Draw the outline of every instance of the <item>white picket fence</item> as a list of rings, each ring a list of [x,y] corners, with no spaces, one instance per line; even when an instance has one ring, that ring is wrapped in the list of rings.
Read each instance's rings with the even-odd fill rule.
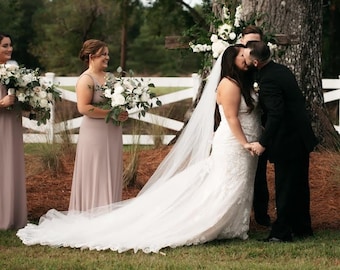
[[[23,127],[29,129],[29,133],[24,133],[24,143],[33,143],[60,142],[61,138],[60,133],[66,130],[73,130],[79,128],[83,117],[79,117],[62,122],[56,123],[54,121],[54,109],[52,105],[51,112],[51,118],[46,125],[38,126],[36,121],[23,117]],[[157,87],[180,87],[185,89],[159,96],[158,97],[163,105],[169,104],[187,99],[195,99],[201,80],[199,75],[195,73],[190,77],[143,77],[144,82],[150,80]],[[157,125],[174,131],[178,131],[182,129],[184,122],[169,118],[147,112],[145,117],[138,118],[138,114],[139,110],[129,110],[129,117],[144,122]],[[76,102],[76,96],[75,92],[66,90],[61,87],[66,86],[74,86],[78,78],[79,77],[55,77],[53,73],[47,73],[41,79],[54,84],[58,85],[57,89],[61,92],[61,98],[72,102]],[[154,135],[149,135],[123,134],[123,144],[127,145],[137,143],[145,145],[150,145],[154,144]],[[162,140],[163,144],[167,144],[173,139],[175,135],[162,135]],[[72,131],[70,136],[71,142],[76,143],[78,139],[78,134],[72,134]]]
[[[51,113],[51,118],[46,125],[38,126],[36,122],[23,116],[23,127],[29,129],[30,133],[24,133],[24,143],[40,143],[61,142],[60,133],[66,130],[73,130],[79,128],[83,117],[71,119],[64,122],[54,123],[54,108],[52,107]],[[143,77],[144,80],[150,80],[154,83],[156,87],[182,87],[186,89],[159,96],[163,106],[164,105],[176,102],[190,98],[195,99],[201,80],[198,74],[194,74],[190,77]],[[138,110],[131,110],[128,117],[160,126],[171,130],[178,131],[182,129],[184,123],[174,119],[168,118],[153,114],[147,113],[145,117],[138,118]],[[340,78],[338,79],[322,79],[322,86],[324,90],[324,99],[325,103],[334,101],[338,101],[338,114],[337,118],[338,122],[334,126],[336,130],[340,133]],[[58,89],[61,93],[62,98],[72,102],[76,102],[76,93],[66,90],[60,87],[67,86],[74,86],[78,77],[55,77],[53,73],[46,73],[42,79],[54,83],[59,86]],[[137,143],[145,145],[150,145],[154,144],[154,135],[149,135],[123,134],[123,145]],[[163,144],[167,144],[173,139],[175,135],[162,135]],[[76,143],[78,139],[78,134],[71,133],[70,138],[73,143]]]

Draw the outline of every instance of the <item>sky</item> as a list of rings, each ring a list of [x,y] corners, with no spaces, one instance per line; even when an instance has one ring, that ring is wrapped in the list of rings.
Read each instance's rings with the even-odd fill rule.
[[[202,1],[200,0],[185,0],[184,2],[188,3],[189,5],[193,7],[194,6],[198,4],[201,4]]]

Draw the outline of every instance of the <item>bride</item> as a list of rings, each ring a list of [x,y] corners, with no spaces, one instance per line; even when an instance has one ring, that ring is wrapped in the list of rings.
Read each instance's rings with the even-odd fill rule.
[[[258,157],[252,154],[249,142],[257,141],[260,131],[259,112],[257,106],[257,99],[246,73],[247,67],[244,60],[242,45],[229,46],[216,62],[207,81],[202,97],[186,127],[169,153],[137,197],[107,206],[84,212],[62,212],[52,209],[41,217],[38,225],[30,224],[18,231],[17,235],[25,245],[47,245],[55,247],[68,247],[95,250],[104,250],[109,249],[120,252],[130,250],[148,252],[159,252],[161,248],[200,244],[216,239],[238,238],[246,239],[249,225],[253,193],[253,185]],[[215,103],[218,102],[222,120],[214,135],[213,133]]]

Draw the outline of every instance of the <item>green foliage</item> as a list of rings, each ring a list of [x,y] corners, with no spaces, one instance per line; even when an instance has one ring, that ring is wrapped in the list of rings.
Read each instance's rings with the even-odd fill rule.
[[[113,1],[105,0],[101,1],[81,0],[70,1],[66,0],[59,0],[57,1],[45,1],[43,6],[37,11],[34,17],[34,27],[36,32],[41,34],[32,41],[30,48],[31,53],[37,56],[40,62],[46,70],[51,70],[59,74],[79,74],[82,70],[82,65],[78,57],[79,52],[83,42],[87,39],[92,38],[101,39],[109,43],[109,47],[118,45],[118,42],[112,44],[111,42],[118,40],[114,38],[115,33],[109,29],[117,29],[117,25],[114,21],[109,19],[111,16],[115,16],[115,5],[109,5]]]
[[[124,18],[123,14],[127,15],[127,68],[132,68],[139,74],[164,76],[181,75],[197,71],[201,67],[202,55],[194,54],[189,50],[168,50],[164,48],[164,40],[167,35],[185,35],[191,40],[207,39],[207,34],[210,29],[210,24],[213,20],[211,9],[211,0],[202,0],[202,6],[196,6],[194,10],[189,10],[182,7],[181,1],[165,0],[155,0],[153,6],[147,7],[141,5],[141,1],[135,0],[75,0],[71,1],[65,0],[52,1],[48,0],[1,0],[0,5],[0,31],[11,35],[14,46],[13,59],[29,68],[39,67],[43,72],[52,71],[60,75],[78,75],[84,68],[77,56],[84,40],[90,38],[102,39],[108,43],[111,57],[109,69],[113,70],[120,65],[121,27]],[[337,77],[339,73],[339,54],[335,53],[339,45],[339,18],[340,0],[324,1],[323,10],[323,71],[324,77]],[[233,10],[240,1],[226,1]],[[127,5],[122,13],[123,5],[126,1]],[[262,22],[267,21],[265,16],[261,18]],[[264,29],[267,34],[269,29]]]
[[[29,52],[28,48],[30,41],[34,38],[36,34],[32,26],[32,17],[36,10],[37,6],[40,6],[43,0],[34,0],[30,1],[20,0],[2,0],[0,3],[0,12],[1,16],[0,25],[0,31],[11,35],[12,41],[14,48],[12,59],[17,61],[20,64],[24,64],[28,68],[36,68],[38,65],[38,61],[36,57]]]
[[[53,143],[49,144],[39,144],[39,153],[38,155],[41,162],[42,168],[43,170],[47,170],[53,175],[57,176],[59,172],[63,169],[62,164],[62,153],[63,149],[62,146],[64,145],[57,143]]]

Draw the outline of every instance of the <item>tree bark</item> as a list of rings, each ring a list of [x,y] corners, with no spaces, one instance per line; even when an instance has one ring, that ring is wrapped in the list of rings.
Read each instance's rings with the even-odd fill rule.
[[[320,141],[320,146],[332,150],[338,150],[340,146],[339,136],[332,123],[324,103],[322,85],[322,66],[321,62],[322,56],[322,0],[289,0],[285,1],[279,0],[242,0],[242,4],[244,15],[246,16],[254,12],[264,15],[263,22],[269,24],[271,32],[276,33],[290,35],[296,35],[297,39],[297,44],[290,44],[286,46],[279,46],[279,48],[284,50],[284,55],[274,60],[287,66],[292,70],[296,77],[299,85],[306,99],[306,105],[311,114],[313,128]],[[261,21],[258,25],[261,26]]]

